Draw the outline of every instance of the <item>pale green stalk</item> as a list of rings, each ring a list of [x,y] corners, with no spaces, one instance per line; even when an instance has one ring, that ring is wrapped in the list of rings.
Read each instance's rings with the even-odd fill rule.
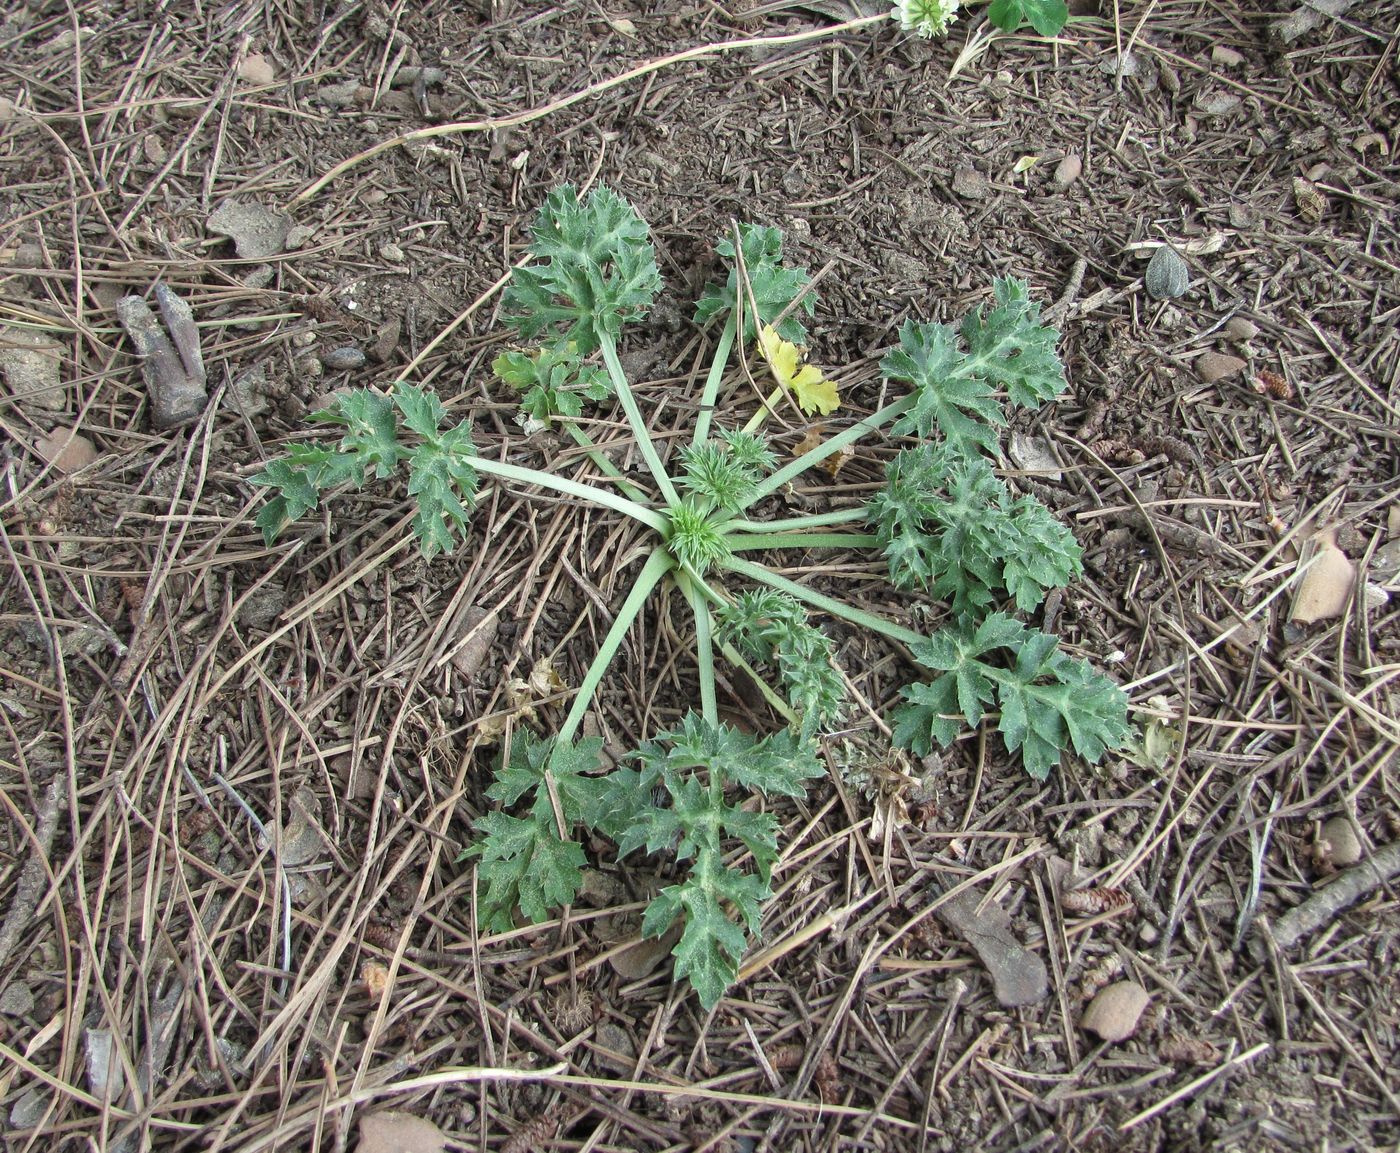
[[[607,476],[615,482],[624,495],[636,502],[645,502],[645,496],[629,482],[625,480],[620,470],[597,447],[596,443],[574,422],[566,418],[559,419],[577,445],[585,449],[588,458]]]
[[[768,533],[778,531],[802,531],[814,528],[863,521],[869,517],[867,509],[863,507],[847,508],[825,513],[768,521],[733,520],[723,525],[725,533],[736,532]]]
[[[667,505],[673,507],[679,503],[679,497],[652,441],[650,433],[622,368],[614,341],[609,334],[600,333],[600,348],[614,386],[617,397],[623,408],[638,444],[639,449],[660,490],[663,499]]]
[[[699,679],[702,715],[709,724],[717,724],[719,719],[715,681],[712,624],[710,610],[703,593],[688,573],[681,575],[678,581],[689,601],[695,618],[696,638],[696,655]]]
[[[720,651],[728,662],[748,675],[768,704],[794,727],[798,727],[802,721],[794,709],[783,699],[736,649],[730,643],[725,643],[720,646]]]
[[[563,744],[570,741],[580,725],[592,700],[593,695],[624,641],[626,634],[645,605],[650,594],[663,577],[674,567],[674,560],[659,547],[647,560],[584,676],[569,712],[559,730],[558,743]]]
[[[737,552],[789,548],[875,548],[879,546],[879,538],[870,534],[838,533],[749,533],[727,538],[731,552]]]
[[[926,639],[923,634],[820,593],[736,556],[732,556],[720,561],[722,567],[786,593],[798,599],[859,626],[867,628],[908,645],[919,643]]]
[[[744,504],[743,509],[751,506],[827,458],[869,433],[877,430],[902,415],[915,404],[917,393],[911,393],[892,402],[873,414],[835,435],[776,471],[759,484]]]
[[[504,479],[549,489],[611,509],[633,518],[662,534],[667,530],[668,522],[660,512],[607,490],[537,470],[514,465],[481,456],[474,456],[469,459],[470,466],[479,472]]]
[[[703,444],[708,436],[720,387],[735,340],[737,328],[736,310],[730,311],[715,348],[708,376],[702,390],[692,441],[694,447]]]

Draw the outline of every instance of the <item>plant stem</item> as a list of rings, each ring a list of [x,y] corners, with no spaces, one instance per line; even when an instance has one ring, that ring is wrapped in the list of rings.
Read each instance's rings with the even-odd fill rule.
[[[754,434],[761,428],[782,398],[784,394],[783,386],[777,386],[760,405],[743,428],[744,432]]]
[[[669,507],[675,507],[679,502],[677,492],[662,462],[621,365],[614,340],[607,334],[600,334],[600,347],[617,395],[638,443],[639,449],[660,490],[663,499]]]
[[[712,421],[719,390],[735,340],[737,325],[736,309],[730,311],[715,348],[709,372],[702,390],[691,444],[698,447],[707,439]]]
[[[870,534],[840,533],[747,533],[727,539],[732,552],[787,548],[878,548],[880,543],[877,536]]]
[[[597,447],[596,443],[577,425],[571,420],[563,418],[561,422],[575,443],[586,450],[587,456],[603,473],[614,481],[626,497],[640,503],[646,500],[645,495],[629,482],[625,480],[620,470]]]
[[[710,609],[704,594],[689,574],[682,573],[678,580],[689,601],[695,618],[696,636],[696,655],[699,677],[702,715],[709,724],[717,724],[719,719],[715,681],[712,624]]]
[[[869,515],[865,506],[847,508],[825,513],[768,521],[733,520],[724,525],[724,532],[744,532],[767,533],[778,531],[796,531],[866,520]]]
[[[772,572],[765,568],[732,555],[720,562],[724,568],[783,592],[861,627],[867,628],[909,645],[925,641],[924,635],[887,619],[853,607]]]
[[[607,490],[533,469],[514,465],[481,456],[472,456],[469,461],[472,467],[482,473],[508,480],[549,489],[623,513],[663,534],[667,531],[668,522],[660,512]]]
[[[781,468],[760,483],[742,507],[747,508],[780,488],[801,474],[870,432],[875,431],[902,415],[915,404],[916,394],[911,393],[892,402],[868,417],[847,428]]]
[[[569,742],[580,725],[598,686],[621,646],[627,632],[641,611],[655,586],[674,566],[674,562],[664,550],[658,547],[647,560],[601,644],[581,683],[569,712],[559,730],[558,743]]]

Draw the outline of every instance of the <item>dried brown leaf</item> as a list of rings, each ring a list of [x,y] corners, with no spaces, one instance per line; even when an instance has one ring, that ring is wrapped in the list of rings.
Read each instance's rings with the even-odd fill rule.
[[[1293,623],[1310,623],[1340,616],[1350,600],[1356,581],[1356,567],[1336,543],[1336,529],[1325,529],[1312,538],[1311,547],[1303,561],[1303,571],[1296,590],[1289,618]]]

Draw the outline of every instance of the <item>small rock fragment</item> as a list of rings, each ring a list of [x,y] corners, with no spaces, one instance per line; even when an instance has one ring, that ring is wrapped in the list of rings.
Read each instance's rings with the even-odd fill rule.
[[[286,251],[293,251],[302,248],[314,237],[315,229],[306,225],[295,225],[288,231],[284,245]]]
[[[1243,63],[1245,58],[1240,52],[1223,45],[1216,45],[1212,50],[1212,63],[1218,67],[1225,68],[1232,68],[1237,67]]]
[[[966,199],[985,199],[990,193],[990,183],[986,177],[974,169],[967,167],[961,167],[954,172],[952,180],[952,189],[958,195]]]
[[[1250,205],[1234,202],[1229,205],[1227,212],[1229,222],[1231,227],[1241,230],[1251,229],[1257,225],[1260,219],[1258,211]]]
[[[1145,271],[1144,282],[1148,293],[1153,299],[1162,300],[1181,297],[1190,286],[1190,275],[1185,261],[1169,244],[1163,244],[1154,253]]]
[[[1246,367],[1246,362],[1238,357],[1213,351],[1207,351],[1198,358],[1195,365],[1197,373],[1204,382],[1213,383],[1237,374]]]
[[[382,325],[368,351],[371,359],[380,364],[388,362],[393,356],[398,347],[402,330],[402,320],[396,315]]]
[[[1083,166],[1082,160],[1078,154],[1070,153],[1060,160],[1054,172],[1052,182],[1055,188],[1062,191],[1067,188],[1081,176]]]
[[[397,70],[391,81],[391,88],[411,87],[420,83],[425,87],[439,85],[445,81],[447,74],[443,69],[435,67],[403,66]]]
[[[35,449],[42,458],[63,473],[73,473],[92,463],[100,455],[90,440],[70,428],[61,425],[35,442]]]
[[[1223,117],[1232,115],[1240,109],[1243,103],[1242,99],[1237,93],[1216,91],[1204,93],[1196,100],[1195,104],[1198,111],[1205,115],[1215,117]]]
[[[23,981],[15,980],[7,984],[3,991],[0,991],[0,1014],[12,1017],[23,1017],[31,1011],[35,1004],[35,997],[29,985]]]
[[[379,253],[380,257],[388,263],[401,265],[406,262],[406,255],[401,246],[392,242],[387,242],[380,246]]]
[[[366,354],[358,348],[351,346],[342,346],[322,353],[320,358],[322,363],[325,367],[334,371],[346,371],[353,370],[363,367],[366,362]]]
[[[1305,558],[1306,568],[1299,582],[1289,616],[1290,622],[1307,624],[1340,616],[1350,600],[1356,579],[1356,566],[1336,544],[1336,529],[1322,530],[1312,538],[1311,548]]]
[[[1057,484],[1063,478],[1059,462],[1052,452],[1048,441],[1042,438],[1034,437],[1018,432],[1012,432],[1008,451],[1013,462],[1020,469],[1035,473],[1038,479]]]
[[[427,1120],[406,1112],[391,1110],[362,1115],[359,1120],[359,1140],[356,1153],[442,1153],[447,1147],[447,1137],[438,1126]]]
[[[1259,335],[1260,329],[1256,324],[1244,317],[1234,315],[1226,324],[1224,328],[1225,334],[1233,341],[1244,343],[1252,340]]]
[[[233,240],[237,257],[242,260],[262,261],[284,252],[288,234],[292,227],[291,217],[257,203],[231,200],[224,203],[209,216],[206,222],[207,229],[214,234],[228,237]]]
[[[260,54],[251,54],[244,58],[238,67],[237,72],[239,78],[254,86],[265,86],[274,83],[276,79],[276,71],[270,61],[264,56]]]
[[[1112,76],[1132,77],[1138,75],[1141,70],[1141,64],[1138,56],[1128,51],[1120,57],[1118,53],[1109,53],[1099,64],[1099,69],[1102,73]]]
[[[142,297],[126,296],[117,303],[118,318],[141,359],[142,373],[151,398],[152,420],[158,429],[167,430],[189,423],[200,415],[207,401],[205,374],[198,334],[189,306],[164,285],[157,285],[156,294],[160,315],[159,321]]]
[[[247,288],[255,291],[267,288],[275,278],[275,268],[270,264],[259,264],[241,277],[241,283]]]
[[[26,1129],[38,1125],[49,1112],[53,1092],[44,1085],[36,1085],[20,1095],[10,1110],[9,1119],[11,1125],[16,1129]]]
[[[1340,815],[1330,819],[1322,825],[1317,846],[1317,857],[1331,867],[1340,868],[1356,864],[1361,860],[1364,850],[1350,819]]]
[[[20,407],[55,412],[66,408],[65,390],[60,379],[60,351],[56,343],[44,333],[13,326],[0,327],[0,368],[11,396]]]
[[[348,107],[355,102],[362,87],[360,81],[351,79],[340,83],[323,86],[316,91],[315,99],[326,106],[337,109]]]
[[[1133,980],[1123,980],[1107,986],[1098,992],[1084,1013],[1081,1022],[1081,1028],[1110,1043],[1118,1043],[1132,1036],[1150,999],[1145,989]]]

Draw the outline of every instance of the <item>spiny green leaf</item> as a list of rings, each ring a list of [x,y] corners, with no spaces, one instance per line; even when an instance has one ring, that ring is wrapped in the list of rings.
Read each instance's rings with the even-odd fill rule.
[[[1033,498],[1023,497],[1010,506],[1007,530],[1002,539],[1003,552],[1001,582],[1022,612],[1030,612],[1040,605],[1048,589],[1063,587],[1082,572],[1082,550],[1069,529],[1055,518],[1049,509]]]
[[[984,318],[980,305],[964,319],[961,331],[970,351],[962,370],[1006,390],[1012,405],[1032,407],[1057,397],[1066,387],[1063,366],[1055,350],[1058,332],[1038,323],[1040,305],[1031,301],[1028,287],[1024,282],[1010,278],[997,280],[994,286],[995,306]]]
[[[956,333],[947,325],[906,321],[900,331],[900,347],[887,354],[880,363],[881,374],[888,380],[904,380],[916,386],[915,406],[894,424],[891,431],[899,435],[915,433],[926,439],[940,432],[945,442],[965,452],[979,451],[993,454],[996,450],[996,430],[1006,422],[991,386],[966,370],[964,354],[958,349]]]
[[[550,192],[536,219],[530,251],[541,262],[515,269],[505,294],[508,321],[528,340],[547,330],[575,344],[583,355],[598,348],[604,336],[616,338],[623,324],[644,317],[660,288],[660,279],[646,225],[627,202],[609,189],[599,186],[581,203],[573,185],[564,185]]]
[[[751,660],[776,663],[790,704],[803,715],[805,735],[839,718],[845,702],[845,684],[835,666],[831,639],[809,622],[807,611],[792,597],[773,590],[746,590],[719,613],[722,635],[734,643],[742,655]]]
[[[736,459],[723,444],[710,441],[698,445],[685,447],[680,451],[685,474],[680,479],[683,486],[717,510],[734,511],[744,506],[755,489],[760,478],[752,467]]]
[[[766,440],[761,435],[741,430],[721,430],[719,435],[728,448],[731,458],[760,477],[767,475],[777,467],[777,457],[769,448]]]
[[[348,481],[361,482],[364,475],[355,456],[312,445],[293,445],[286,456],[269,461],[261,472],[250,478],[251,484],[275,488],[277,493],[260,512],[255,521],[270,546],[285,526],[318,506],[320,492]]]
[[[740,223],[739,234],[744,268],[759,316],[757,324],[746,292],[743,303],[744,330],[740,338],[746,345],[754,340],[763,324],[773,324],[784,339],[796,344],[805,343],[806,330],[801,321],[801,315],[813,316],[815,304],[814,294],[808,292],[780,323],[776,319],[796,301],[809,282],[806,269],[782,266],[783,234],[778,228]],[[707,285],[697,308],[694,320],[703,325],[718,316],[725,316],[735,308],[739,293],[739,274],[733,240],[725,239],[716,243],[716,252],[731,264],[725,285]]]
[[[534,815],[520,819],[498,811],[483,815],[476,829],[485,836],[469,852],[480,858],[478,874],[485,887],[478,900],[479,920],[490,931],[506,931],[513,927],[512,910],[518,905],[523,916],[532,923],[547,919],[551,909],[572,903],[582,884],[582,868],[586,861],[581,844],[560,839],[552,821],[542,821]]]
[[[326,408],[308,415],[309,420],[319,423],[334,423],[344,425],[347,431],[340,443],[340,450],[355,457],[361,483],[365,472],[372,472],[379,480],[391,476],[405,453],[398,440],[398,430],[393,401],[388,397],[367,389],[356,389],[340,395]]]
[[[1088,761],[1096,763],[1107,749],[1122,747],[1131,735],[1126,719],[1126,695],[1084,662],[1073,660],[1059,650],[1057,637],[1027,628],[1006,614],[995,612],[974,628],[946,629],[910,649],[918,662],[941,676],[902,691],[907,702],[896,711],[895,741],[925,756],[935,742],[946,746],[956,737],[959,716],[975,727],[994,701],[1000,708],[998,728],[1009,751],[1020,752],[1028,773],[1042,780],[1058,762],[1067,741]]]

